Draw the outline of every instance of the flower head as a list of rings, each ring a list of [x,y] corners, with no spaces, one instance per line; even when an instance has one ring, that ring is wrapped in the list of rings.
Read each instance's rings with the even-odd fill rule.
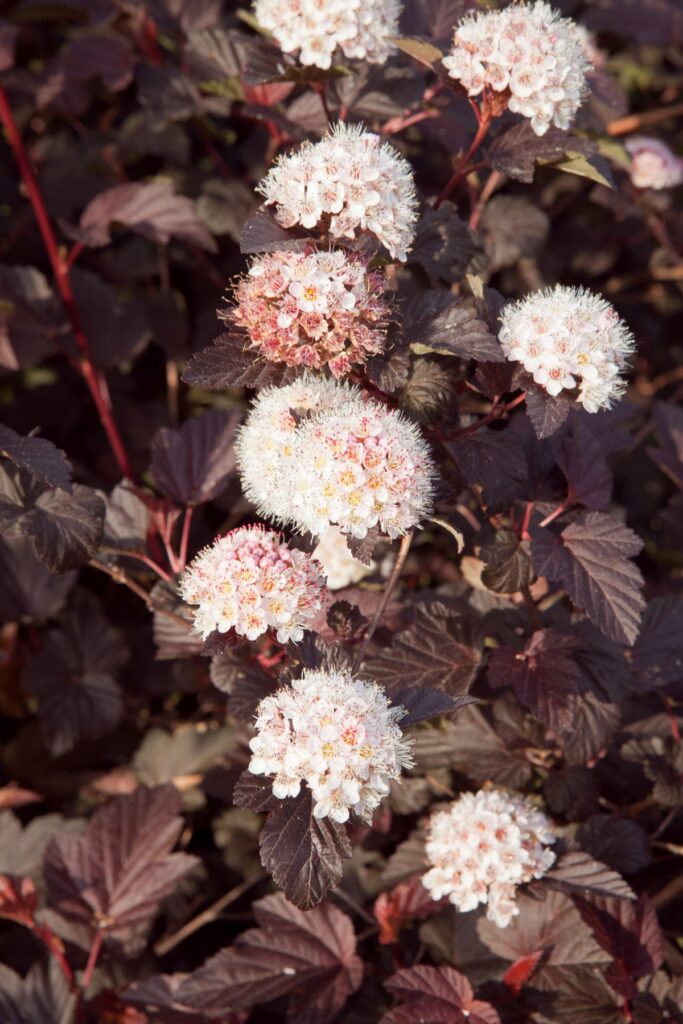
[[[590,67],[582,39],[573,21],[562,17],[545,2],[514,3],[502,10],[476,13],[467,16],[456,26],[453,45],[443,62],[450,76],[460,82],[471,97],[488,90],[509,94],[508,109],[530,119],[533,130],[539,136],[545,134],[551,125],[565,130],[570,127],[586,93],[586,75]]]
[[[559,286],[534,293],[519,301],[504,308],[501,317],[500,341],[508,359],[517,360],[550,395],[556,396],[564,389],[578,388],[578,400],[588,412],[596,412],[601,408],[609,408],[625,389],[622,373],[634,348],[633,336],[612,305],[601,297],[583,289]]]
[[[345,537],[337,526],[330,526],[321,536],[314,550],[312,555],[322,566],[327,578],[327,585],[330,590],[336,590],[344,588],[358,582],[374,571],[374,565],[367,565],[355,558],[350,551]]]
[[[251,344],[265,360],[318,369],[326,365],[336,377],[349,372],[353,365],[364,364],[368,356],[382,352],[390,309],[383,296],[384,279],[382,274],[368,272],[366,259],[349,256],[341,250],[305,252],[280,251],[260,256],[252,262],[248,274],[240,279],[235,290],[235,304],[221,315],[246,329]]]
[[[330,68],[335,52],[339,50],[348,59],[363,59],[369,63],[383,64],[395,49],[392,41],[398,34],[399,0],[316,0],[255,0],[254,9],[259,23],[271,32],[285,54],[299,51],[299,59],[302,65],[312,65],[325,69]]]
[[[630,173],[632,182],[636,187],[660,190],[674,187],[683,183],[683,159],[677,156],[659,139],[643,136],[634,136],[625,141],[625,146],[631,157]]]
[[[497,791],[480,791],[475,794],[466,793],[447,808],[432,815],[427,831],[426,854],[430,868],[422,878],[423,884],[437,901],[445,896],[461,911],[470,911],[480,904],[487,904],[487,917],[501,927],[506,927],[519,911],[515,902],[516,890],[519,885],[544,875],[555,861],[555,854],[545,846],[555,841],[549,819],[526,798]]]
[[[329,817],[338,822],[348,821],[350,809],[367,821],[371,821],[373,812],[389,791],[389,781],[400,777],[401,769],[410,765],[410,741],[404,737],[398,723],[406,713],[404,707],[391,707],[385,693],[377,684],[356,679],[346,670],[322,671],[305,670],[302,677],[260,701],[255,720],[256,736],[249,742],[253,754],[248,769],[254,774],[273,778],[273,794],[280,799],[298,795],[302,782],[311,790],[314,802],[313,813],[318,818]]]
[[[334,523],[344,532],[362,539],[374,525],[393,538],[405,533],[419,522],[430,510],[435,472],[427,444],[416,425],[400,414],[364,397],[359,388],[307,376],[287,387],[262,391],[239,434],[236,448],[244,492],[257,506],[261,514],[320,536]]]
[[[273,629],[281,643],[300,639],[324,604],[326,593],[324,578],[315,562],[304,552],[289,548],[277,533],[257,526],[236,529],[217,540],[198,554],[181,578],[179,591],[186,602],[198,606],[194,622],[195,630],[205,638],[215,630],[224,633],[233,628],[238,635],[254,640],[269,629]]]
[[[355,238],[358,232],[370,232],[397,259],[404,260],[414,238],[417,215],[417,204],[412,171],[407,161],[390,145],[382,141],[379,136],[365,131],[362,126],[339,123],[317,143],[305,142],[294,152],[281,156],[259,186],[267,205],[274,205],[276,220],[286,228],[299,224],[308,229],[319,227],[324,222],[331,238]]]

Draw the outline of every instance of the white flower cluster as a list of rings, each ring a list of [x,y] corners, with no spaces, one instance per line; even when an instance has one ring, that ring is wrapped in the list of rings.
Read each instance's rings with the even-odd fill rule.
[[[544,1],[530,4],[514,3],[502,10],[477,13],[465,17],[456,27],[452,49],[443,62],[450,76],[460,82],[471,97],[489,90],[509,93],[508,109],[531,120],[532,129],[539,136],[545,134],[552,124],[564,130],[570,127],[586,93],[586,75],[590,68],[582,40],[573,21],[562,17]]]
[[[364,398],[359,388],[307,376],[284,388],[265,389],[259,394],[238,437],[236,449],[244,493],[258,507],[260,514],[320,536],[334,523],[344,532],[361,539],[376,525],[393,539],[418,524],[430,510],[435,472],[427,444],[416,425],[397,412]]]
[[[364,131],[363,126],[339,123],[317,143],[305,142],[295,151],[280,157],[258,187],[268,205],[274,205],[276,220],[286,228],[299,224],[305,228],[326,230],[333,239],[356,237],[357,232],[368,232],[374,235],[395,259],[404,260],[414,238],[417,216],[417,202],[411,166],[392,146],[382,141],[378,135]]]
[[[330,526],[321,536],[317,545],[312,553],[312,557],[320,563],[327,578],[327,585],[330,590],[336,590],[344,588],[358,582],[374,571],[375,565],[366,565],[354,557],[351,553],[345,538],[338,527]]]
[[[235,289],[235,303],[220,314],[224,319],[234,322],[247,332],[250,343],[266,360],[317,369],[327,365],[336,377],[349,372],[354,364],[364,364],[369,356],[383,351],[390,311],[388,302],[383,297],[385,282],[382,273],[368,272],[366,259],[347,255],[343,250],[305,252],[280,251],[259,256],[252,262],[248,274],[239,280]]]
[[[257,735],[249,742],[253,754],[248,769],[254,774],[273,778],[273,794],[280,799],[297,796],[303,782],[310,788],[314,802],[313,814],[319,818],[329,817],[340,823],[348,820],[351,809],[369,823],[374,811],[389,791],[389,780],[399,779],[402,767],[410,766],[410,741],[404,737],[398,723],[406,714],[404,707],[391,707],[385,693],[377,684],[356,679],[347,671],[321,671],[305,670],[302,677],[262,700],[257,709],[255,725]]]
[[[392,41],[398,34],[400,7],[398,0],[255,0],[254,11],[261,26],[271,32],[284,53],[299,52],[299,61],[304,65],[311,65],[324,69],[330,68],[335,52],[339,49],[347,59],[363,59],[370,63],[383,64],[395,49]]]
[[[427,830],[426,855],[430,867],[421,880],[436,901],[446,896],[461,912],[470,911],[480,904],[487,904],[487,917],[500,927],[506,927],[519,911],[515,902],[517,886],[544,875],[555,861],[555,854],[543,844],[552,844],[555,840],[549,819],[525,798],[496,790],[465,794],[447,808],[432,815]]]
[[[556,396],[564,389],[578,388],[578,400],[590,414],[611,406],[623,393],[625,385],[621,375],[634,349],[633,336],[612,305],[603,298],[584,289],[558,286],[532,294],[516,303],[506,306],[501,315],[500,342],[508,359],[518,361],[550,395]]]
[[[631,159],[630,176],[635,187],[660,190],[674,187],[683,183],[683,159],[674,154],[660,139],[643,136],[634,136],[624,142]]]
[[[198,554],[180,580],[180,594],[189,604],[198,605],[194,621],[194,629],[205,638],[215,630],[224,633],[231,629],[252,641],[269,629],[275,630],[279,642],[299,641],[325,603],[326,591],[324,578],[315,562],[304,552],[289,548],[277,533],[257,526],[236,529],[217,540]]]

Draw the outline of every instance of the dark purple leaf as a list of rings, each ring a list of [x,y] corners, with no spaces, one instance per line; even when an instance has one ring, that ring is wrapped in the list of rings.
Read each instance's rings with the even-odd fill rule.
[[[553,443],[552,448],[555,459],[567,479],[568,487],[568,500],[592,509],[605,509],[609,504],[612,491],[612,475],[605,459],[603,446],[599,437],[592,433],[581,419],[576,418],[572,420],[571,431]]]
[[[52,630],[43,637],[42,648],[28,663],[23,678],[24,686],[38,699],[38,715],[47,746],[52,756],[57,757],[87,739],[96,739],[112,730],[119,722],[123,707],[122,694],[115,677],[129,656],[118,632],[104,618],[94,602],[82,596],[63,618],[61,628]]]
[[[651,864],[650,842],[647,832],[634,821],[611,814],[595,814],[580,825],[577,834],[577,839],[582,848],[592,856],[621,874],[632,874]]]
[[[447,419],[451,421],[457,420],[457,405],[454,399],[454,394],[458,375],[455,368],[450,362],[434,357],[416,359],[409,377],[404,386],[400,404],[417,422],[426,423]]]
[[[312,814],[312,796],[307,788],[298,797],[280,801],[278,806],[268,814],[260,839],[260,849],[263,866],[271,873],[274,881],[292,903],[303,910],[312,909],[324,899],[329,889],[335,887],[342,878],[343,860],[351,856],[351,847],[344,827],[327,818],[317,819]]]
[[[581,672],[573,657],[578,644],[576,638],[553,629],[545,629],[534,632],[521,651],[509,646],[498,647],[490,655],[488,666],[488,679],[494,688],[511,685],[520,702],[553,729],[567,728],[573,719],[581,677]]]
[[[243,254],[251,254],[291,249],[297,251],[302,251],[306,246],[311,244],[311,236],[303,231],[283,228],[268,209],[260,208],[243,224],[240,236],[240,249]]]
[[[580,821],[597,810],[600,788],[597,773],[586,766],[568,766],[551,771],[546,778],[543,785],[543,794],[551,814],[563,817],[570,821]]]
[[[294,380],[300,373],[297,369],[283,364],[267,362],[245,347],[245,342],[242,336],[223,333],[214,340],[213,345],[200,351],[190,359],[183,374],[183,380],[187,383],[214,390],[246,387],[258,389],[267,386],[281,386]]]
[[[330,902],[305,913],[288,903],[280,893],[265,897],[254,904],[254,914],[259,927],[243,932],[232,946],[219,952],[185,980],[178,989],[178,998],[182,1003],[207,1011],[212,1015],[232,1009],[247,1009],[285,995],[290,994],[290,1018],[302,1024],[327,1024],[342,1008],[351,994],[361,985],[364,967],[356,952],[356,940],[350,919]]]
[[[12,622],[26,618],[39,620],[58,614],[75,582],[77,573],[73,571],[56,576],[35,557],[32,545],[28,538],[20,536],[0,538],[0,618],[7,622]]]
[[[587,26],[594,31],[603,31],[632,38],[639,43],[649,43],[662,46],[674,45],[683,42],[683,12],[675,0],[595,0],[586,11],[585,21]]]
[[[67,1024],[74,1019],[76,996],[71,990],[62,970],[54,958],[50,957],[47,962],[35,961],[24,978],[5,965],[0,965],[0,1018],[4,1024]]]
[[[647,605],[642,618],[641,630],[631,652],[629,658],[634,688],[640,692],[648,692],[655,688],[676,682],[683,676],[683,601],[672,596],[656,598]]]
[[[146,109],[153,120],[158,124],[187,120],[205,114],[206,106],[200,93],[192,80],[175,68],[169,67],[154,67],[149,64],[143,64],[138,70],[136,76],[138,88],[138,97],[141,107]]]
[[[198,417],[187,420],[179,430],[164,428],[157,432],[152,442],[150,471],[156,486],[168,497],[181,506],[200,504],[214,499],[225,487],[236,467],[233,440],[240,418],[239,412],[211,410]]]
[[[491,333],[487,325],[474,310],[464,304],[463,300],[446,290],[434,290],[421,293],[407,302],[404,307],[402,327],[404,340],[420,353],[426,350],[454,356],[464,359],[476,359],[492,361],[503,361],[504,355],[499,343]]]
[[[485,586],[496,593],[509,594],[519,592],[531,582],[531,563],[528,551],[528,542],[521,542],[514,531],[504,529],[496,532],[493,542],[483,545],[480,551],[480,557],[484,563],[481,578]]]
[[[76,484],[71,495],[61,490],[46,490],[37,499],[32,509],[24,514],[21,521],[21,530],[30,538],[36,555],[52,572],[61,573],[77,567],[88,560],[96,551],[102,538],[105,507],[101,496],[89,488]]]
[[[550,222],[546,213],[536,205],[523,196],[496,195],[486,205],[480,221],[479,228],[491,266],[492,271],[515,265],[519,259],[535,257],[545,244],[550,227]]]
[[[261,776],[257,776],[246,770],[241,775],[235,786],[232,799],[235,806],[248,809],[258,813],[270,812],[278,807],[281,801],[272,794],[272,780]]]
[[[347,601],[337,601],[329,607],[326,617],[327,624],[336,636],[343,640],[350,640],[369,624],[369,619],[362,614],[357,606],[351,604]]]
[[[615,871],[581,851],[570,851],[562,856],[544,877],[545,884],[573,896],[577,894],[588,897],[612,897],[620,900],[634,900],[634,894],[629,886]]]
[[[192,77],[198,82],[220,81],[240,74],[245,58],[245,51],[250,43],[250,37],[237,32],[218,27],[192,31],[188,38],[187,56]]]
[[[0,424],[0,452],[10,459],[14,464],[30,473],[35,478],[49,486],[60,488],[70,493],[72,489],[71,478],[71,467],[64,452],[44,438],[31,436],[23,437],[5,425]]]
[[[422,721],[441,716],[447,715],[469,704],[477,702],[475,698],[467,696],[457,696],[453,697],[440,690],[436,690],[416,685],[389,692],[392,705],[405,707],[408,713],[400,722],[401,728],[406,729]]]
[[[599,512],[583,513],[558,536],[547,529],[538,528],[532,531],[532,561],[536,572],[563,586],[571,599],[608,637],[622,643],[633,644],[638,634],[644,602],[641,592],[642,577],[637,567],[628,559],[641,551],[642,543],[635,533],[612,518]]]
[[[596,940],[612,959],[605,973],[605,978],[619,994],[628,999],[636,992],[635,980],[656,971],[663,959],[663,941],[655,911],[649,900],[643,896],[637,902],[591,896],[590,898],[575,897],[575,902],[583,919],[590,928]]]
[[[524,385],[526,389],[526,410],[537,437],[543,439],[554,435],[566,421],[573,406],[572,401],[561,393],[557,396],[551,396],[542,388],[529,383]]]
[[[396,690],[414,685],[427,687],[457,695],[467,692],[477,672],[481,658],[481,639],[472,619],[461,613],[436,604],[417,608],[414,626],[394,637],[391,646],[381,651],[366,667],[367,674],[390,689]]]
[[[390,1011],[382,1017],[381,1024],[405,1024],[422,1021],[432,1024],[500,1024],[500,1019],[492,1004],[475,999],[471,985],[464,975],[450,967],[420,966],[398,970],[384,985],[392,994],[406,1005]]]
[[[417,263],[433,278],[440,278],[448,282],[459,281],[478,249],[477,241],[465,222],[458,216],[452,203],[446,202],[437,210],[427,209],[418,222],[415,240],[408,256],[409,262]]]
[[[621,711],[618,705],[601,701],[590,692],[582,694],[575,707],[573,719],[569,728],[562,730],[560,736],[564,757],[569,765],[585,764],[608,749],[615,735],[621,720]],[[575,660],[581,664],[575,654]]]
[[[183,827],[183,819],[179,816],[180,800],[178,791],[171,784],[151,789],[141,787],[130,795],[115,798],[96,811],[83,835],[61,833],[52,840],[46,854],[44,867],[49,906],[69,921],[86,926],[94,934],[99,928],[116,939],[130,927],[145,928],[156,914],[161,903],[197,864],[197,858],[183,853],[171,853]]]
[[[485,427],[454,441],[446,442],[446,446],[458,465],[467,483],[481,485],[483,499],[491,513],[507,510],[513,502],[523,494],[527,479],[527,462],[523,450],[516,439],[507,431],[494,431]]]
[[[98,247],[106,245],[111,241],[110,230],[112,224],[119,224],[160,244],[168,244],[171,238],[177,238],[198,246],[212,253],[217,252],[217,247],[207,228],[198,216],[194,200],[175,193],[172,185],[166,182],[147,183],[130,183],[114,186],[100,193],[88,204],[81,217],[79,227],[79,239],[83,245]]]
[[[196,1011],[177,1000],[177,992],[181,985],[189,976],[188,974],[174,974],[172,975],[154,975],[142,981],[134,982],[122,991],[121,997],[125,1003],[140,1007],[152,1014],[155,1024],[206,1024],[208,1018],[200,1011]],[[240,1013],[227,1013],[221,1017],[221,1024],[242,1024],[243,1018]]]
[[[534,133],[529,121],[525,119],[499,134],[488,148],[486,155],[494,169],[507,176],[528,183],[532,183],[536,162],[553,163],[559,161],[568,153],[592,153],[595,148],[584,140],[552,126],[541,138]]]
[[[211,681],[222,692],[229,694],[228,709],[231,716],[241,721],[252,722],[259,702],[277,688],[277,680],[260,667],[260,665],[249,657],[241,658],[239,651],[228,651],[212,657],[210,668]]]
[[[68,329],[65,313],[44,275],[32,266],[0,266],[0,367],[11,371],[34,365],[54,351],[57,341],[67,333]]]
[[[660,448],[649,448],[648,453],[653,460],[673,481],[683,491],[683,409],[673,405],[662,402],[656,402],[654,410],[654,420],[657,434],[660,444]]]
[[[454,26],[467,14],[471,12],[476,6],[473,0],[412,0],[404,5],[401,22],[401,28],[404,33],[430,39],[436,43],[451,44]]]
[[[94,362],[98,369],[106,370],[132,360],[142,352],[151,339],[151,334],[142,305],[137,301],[122,302],[113,287],[94,273],[75,266],[71,272],[71,281],[82,326],[89,341]],[[72,342],[71,349],[75,355],[77,349]]]
[[[394,853],[390,856],[382,873],[382,884],[387,887],[391,887],[416,874],[423,875],[427,867],[425,847],[425,835],[420,831],[416,831],[407,839],[398,845]]]
[[[348,534],[345,535],[346,544],[353,557],[366,566],[374,566],[374,561],[373,557],[376,546],[380,539],[380,533],[377,527],[369,529],[365,537],[361,539],[352,536]]]

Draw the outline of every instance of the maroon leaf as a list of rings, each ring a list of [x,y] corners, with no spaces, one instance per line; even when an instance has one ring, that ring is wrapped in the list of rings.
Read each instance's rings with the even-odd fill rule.
[[[198,417],[186,421],[178,431],[164,428],[158,431],[152,442],[150,471],[155,483],[164,494],[180,505],[197,505],[214,499],[225,487],[228,479],[235,471],[236,463],[233,445],[233,438],[240,419],[239,413],[212,410]]]
[[[535,135],[528,120],[524,119],[522,122],[502,132],[489,147],[487,154],[493,168],[509,177],[528,183],[532,183],[536,162],[551,163],[559,161],[567,153],[590,153],[595,151],[586,141],[559,129],[552,127],[541,137]]]
[[[203,1012],[194,1010],[178,1000],[177,993],[180,987],[188,978],[189,974],[174,974],[172,975],[154,975],[142,981],[135,982],[122,991],[122,998],[125,1003],[140,1007],[148,1012],[156,1024],[206,1024],[207,1018]],[[242,1024],[246,1016],[240,1012],[222,1014],[220,1024]]]
[[[408,728],[418,723],[438,716],[447,715],[468,704],[475,703],[477,699],[467,696],[451,696],[439,690],[434,690],[424,686],[415,685],[396,690],[388,690],[392,705],[403,706],[409,712],[400,722],[401,728]]]
[[[345,538],[347,546],[353,557],[367,566],[373,566],[374,562],[373,555],[377,544],[380,538],[380,530],[376,527],[372,527],[368,531],[365,537],[360,539],[347,534]]]
[[[81,598],[63,618],[62,626],[44,635],[41,650],[31,658],[24,673],[23,684],[38,700],[38,714],[46,744],[53,757],[58,757],[86,739],[96,739],[115,728],[121,717],[123,706],[122,693],[115,676],[128,659],[128,653],[117,630],[113,629],[101,614],[94,601]]]
[[[554,888],[572,895],[577,894],[613,897],[625,900],[634,899],[634,894],[626,882],[614,871],[582,851],[571,851],[564,854],[551,870],[545,874],[545,883]]]
[[[459,298],[444,289],[424,292],[409,301],[404,305],[402,327],[404,340],[411,345],[420,345],[440,353],[454,355],[464,359],[476,359],[502,362],[505,358],[500,345],[483,320]]]
[[[29,878],[20,877],[16,875],[2,874],[0,878],[0,917],[30,926],[33,921],[35,911],[38,905],[38,898],[34,882]]]
[[[83,835],[61,833],[54,838],[47,849],[44,867],[49,906],[67,920],[118,939],[132,926],[139,930],[149,925],[161,902],[197,864],[196,858],[183,853],[170,853],[183,828],[178,791],[171,784],[151,789],[141,787],[130,795],[115,798],[96,811]]]
[[[44,275],[32,266],[0,266],[0,365],[7,370],[13,370],[34,365],[54,350],[56,342],[68,331],[65,313]]]
[[[577,839],[583,849],[597,859],[622,874],[637,872],[651,863],[650,842],[647,832],[634,821],[609,814],[595,814],[580,825],[577,834]]]
[[[105,506],[101,496],[89,488],[76,484],[71,495],[61,490],[46,490],[38,497],[33,508],[22,517],[21,529],[30,538],[36,555],[52,572],[61,573],[77,567],[90,558],[96,551],[102,538]]]
[[[607,898],[575,899],[578,910],[599,944],[609,955],[612,960],[605,973],[605,978],[617,992],[627,999],[636,992],[635,980],[646,975],[653,974],[661,964],[663,957],[663,940],[655,911],[649,900],[643,896],[636,902]]]
[[[644,602],[641,592],[642,577],[636,566],[627,559],[641,551],[642,543],[635,533],[612,518],[599,512],[583,513],[558,536],[547,529],[532,530],[532,562],[537,573],[561,584],[567,591],[571,599],[608,637],[622,643],[633,644],[638,634]]]
[[[566,421],[573,406],[572,401],[561,393],[556,396],[551,396],[541,387],[535,386],[529,377],[529,382],[525,382],[526,396],[525,400],[526,410],[536,435],[540,439],[545,439],[555,434]]]
[[[49,61],[36,91],[36,102],[39,108],[54,106],[68,114],[82,115],[88,107],[89,97],[85,85],[90,79],[99,78],[107,89],[113,92],[121,91],[132,81],[134,64],[133,51],[126,39],[116,35],[88,34],[68,40],[57,55]]]
[[[680,626],[683,621],[683,601],[674,597],[658,597],[649,603],[643,615],[641,630],[630,654],[630,663],[634,688],[641,692],[649,692],[654,688],[678,681],[683,673],[683,631]]]
[[[58,614],[75,582],[77,573],[73,571],[56,576],[35,558],[29,538],[18,536],[9,538],[0,538],[0,615],[5,622],[14,622],[25,617],[38,620]]]
[[[505,529],[497,531],[493,542],[482,546],[480,556],[484,563],[481,578],[486,587],[497,593],[510,594],[518,592],[528,585],[531,579],[531,564],[527,542],[521,542],[514,531]]]
[[[575,765],[586,764],[599,754],[605,751],[611,742],[619,726],[621,719],[621,711],[618,705],[600,700],[591,693],[584,693],[575,706],[573,719],[570,727],[560,733],[564,757],[568,764]]]
[[[588,27],[595,31],[604,31],[633,38],[640,43],[649,43],[666,46],[683,42],[683,13],[675,0],[621,0],[617,6],[612,0],[596,0],[586,12],[585,21]]]
[[[299,369],[280,364],[267,362],[245,347],[244,339],[239,335],[224,333],[216,338],[212,345],[195,354],[189,361],[183,374],[183,380],[187,383],[214,390],[246,387],[259,389],[266,386],[281,386],[294,380],[299,374]]]
[[[311,792],[306,788],[298,797],[279,801],[279,805],[269,813],[261,835],[260,848],[262,863],[290,901],[303,910],[308,910],[321,902],[330,888],[338,884],[342,876],[344,859],[351,856],[351,848],[344,826],[325,818],[319,819],[313,817]]]
[[[467,483],[481,485],[483,498],[490,512],[497,512],[508,509],[516,499],[522,496],[527,480],[527,463],[524,452],[518,441],[507,432],[494,431],[488,428],[484,428],[454,441],[446,442],[446,447],[458,465]]]
[[[272,794],[272,780],[261,776],[257,776],[246,770],[241,775],[235,786],[232,799],[235,806],[251,810],[255,812],[269,812],[279,806],[279,799]]]
[[[305,913],[288,903],[282,894],[274,894],[257,901],[252,908],[259,927],[243,932],[231,948],[225,949],[209,960],[181,984],[177,994],[182,1003],[214,1014],[237,1009],[246,1009],[284,995],[290,994],[290,1016],[303,1024],[326,1024],[340,1011],[350,995],[360,987],[364,967],[356,952],[356,941],[350,918],[329,902]]]
[[[385,987],[406,1005],[390,1011],[382,1017],[381,1024],[407,1024],[418,1021],[428,1021],[433,1024],[500,1024],[500,1019],[494,1007],[489,1003],[474,999],[470,983],[464,975],[449,967],[419,966],[400,970],[385,983]]]
[[[206,227],[197,214],[194,200],[176,194],[171,184],[167,182],[150,183],[130,183],[114,186],[100,193],[88,204],[81,217],[79,227],[79,239],[81,244],[93,247],[100,247],[111,242],[110,229],[112,224],[120,224],[158,243],[167,244],[173,236],[213,253],[217,252],[216,244]]]
[[[40,437],[23,437],[5,425],[0,424],[0,452],[10,459],[17,466],[26,470],[37,479],[50,486],[60,488],[70,493],[72,489],[71,478],[71,468],[64,452],[49,441]]]
[[[683,409],[663,402],[656,402],[654,410],[654,421],[660,444],[660,448],[649,448],[648,453],[653,460],[673,481],[683,491]]]
[[[481,657],[481,641],[471,619],[464,614],[437,604],[416,609],[414,626],[394,637],[391,646],[381,651],[366,667],[368,676],[395,690],[415,685],[444,691],[450,694],[466,694],[477,672]]]
[[[418,221],[415,240],[408,256],[409,262],[417,263],[424,268],[431,277],[451,282],[459,280],[478,249],[477,241],[465,222],[458,216],[452,203],[446,202],[438,210],[428,209]]]
[[[248,255],[285,249],[301,251],[311,244],[311,236],[306,232],[283,228],[268,209],[261,208],[243,224],[240,236],[240,249],[242,253]]]
[[[247,656],[243,658],[239,650],[233,650],[213,656],[210,667],[211,682],[220,690],[230,696],[229,705],[229,714],[241,721],[252,722],[259,702],[278,687],[277,680]]]
[[[53,956],[48,962],[35,961],[24,978],[5,965],[0,965],[0,1018],[4,1024],[66,1024],[74,1019],[76,998],[63,971]]]
[[[535,631],[521,651],[508,645],[496,648],[491,654],[488,666],[489,680],[494,689],[511,684],[519,701],[535,715],[553,729],[561,729],[569,726],[573,718],[582,673],[572,656],[579,645],[576,638],[553,629]]]
[[[479,226],[493,271],[516,264],[519,259],[535,257],[544,245],[550,228],[550,221],[546,213],[532,202],[522,196],[496,195],[485,206]]]

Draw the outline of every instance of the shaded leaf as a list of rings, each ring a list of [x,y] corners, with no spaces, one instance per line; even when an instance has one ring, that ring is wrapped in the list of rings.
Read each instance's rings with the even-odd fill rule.
[[[561,393],[556,396],[551,396],[542,388],[525,381],[526,395],[525,402],[526,410],[537,437],[543,439],[550,437],[555,434],[566,421],[573,406],[572,401]]]
[[[494,541],[481,547],[480,557],[484,563],[481,578],[485,586],[497,593],[509,594],[518,592],[528,585],[531,579],[531,564],[527,542],[521,542],[514,531],[505,529],[496,531]]]
[[[583,150],[590,152],[593,147],[566,132],[552,126],[542,137],[536,136],[528,120],[524,120],[498,135],[489,147],[486,154],[494,169],[514,179],[530,184],[533,179],[536,162],[554,163],[559,161],[569,152],[580,154]]]
[[[475,999],[470,983],[464,975],[450,967],[420,966],[398,970],[386,983],[385,987],[406,1005],[390,1011],[382,1017],[381,1024],[409,1024],[416,1021],[428,1021],[432,1024],[499,1024],[500,1019],[492,1004]]]
[[[23,437],[5,425],[0,424],[0,451],[16,465],[25,470],[41,482],[50,486],[60,488],[70,493],[72,489],[71,478],[71,467],[64,452],[49,441],[40,437]]]
[[[598,860],[608,865],[621,874],[635,873],[651,863],[650,844],[647,832],[634,821],[611,814],[596,814],[580,825],[577,834],[577,839],[582,848]]]
[[[581,672],[572,656],[578,644],[576,638],[551,628],[534,632],[521,651],[510,646],[500,646],[491,653],[488,665],[488,679],[495,689],[510,684],[520,702],[554,730],[567,727],[572,722],[581,676]]]
[[[481,319],[473,309],[463,303],[462,299],[445,290],[437,289],[420,293],[404,305],[402,327],[404,340],[419,354],[430,352],[454,355],[464,359],[472,358],[493,361],[503,361],[504,355],[499,342],[491,333],[486,322]]]
[[[435,690],[419,685],[415,685],[396,690],[390,691],[391,702],[393,706],[402,706],[409,712],[400,722],[402,730],[411,727],[419,722],[451,713],[471,703],[475,703],[475,698],[467,696],[451,696],[440,690]]]
[[[427,889],[423,886],[419,875],[415,875],[406,881],[398,883],[394,888],[379,895],[374,904],[373,913],[380,927],[379,943],[383,945],[391,944],[398,941],[400,931],[413,921],[426,919],[441,906],[441,901],[435,901]]]
[[[306,232],[283,228],[268,209],[260,208],[243,224],[239,239],[241,252],[248,255],[285,249],[300,251],[310,244],[311,236]]]
[[[596,940],[609,955],[612,961],[605,971],[605,978],[619,994],[627,998],[635,993],[635,979],[652,974],[661,964],[663,957],[663,941],[655,911],[647,897],[642,897],[636,902],[632,902],[610,898],[574,899],[583,919],[590,928]]]
[[[573,895],[616,897],[620,900],[633,900],[634,894],[626,882],[614,871],[582,851],[570,851],[562,856],[544,877],[545,883],[563,892]]]
[[[655,598],[647,606],[643,615],[640,633],[630,653],[629,660],[634,688],[641,692],[648,692],[655,688],[679,681],[683,673],[683,601],[672,596]]]
[[[44,275],[35,268],[28,266],[12,266],[0,265],[0,365],[7,370],[16,370],[22,367],[32,366],[54,350],[56,342],[67,333],[68,327],[64,310]]]
[[[163,428],[156,433],[151,446],[151,473],[157,487],[180,506],[194,505],[213,500],[225,487],[230,476],[235,472],[236,464],[233,441],[240,417],[239,413],[220,410],[212,410],[186,421],[179,430]]]
[[[508,431],[494,431],[486,427],[454,441],[446,441],[446,446],[458,465],[467,483],[481,485],[483,498],[490,512],[506,511],[516,499],[523,495],[527,479],[527,463],[523,449]]]
[[[621,711],[618,705],[597,699],[592,693],[584,693],[575,706],[573,718],[570,727],[561,732],[561,739],[565,760],[570,764],[585,764],[607,749],[614,737],[621,721]]]
[[[612,518],[599,512],[583,513],[558,536],[547,529],[532,530],[532,560],[536,573],[563,585],[573,602],[610,638],[631,645],[637,637],[644,603],[641,593],[642,577],[638,569],[629,559],[641,550],[642,543],[635,533]]]
[[[91,557],[97,549],[102,538],[105,507],[102,497],[92,489],[76,484],[71,495],[61,490],[46,490],[38,497],[33,508],[22,517],[21,529],[31,540],[36,556],[53,572],[60,573],[76,568]]]
[[[573,417],[570,432],[554,443],[552,447],[554,458],[567,479],[568,487],[568,501],[579,503],[590,509],[604,509],[609,505],[612,489],[612,475],[607,464],[601,439],[589,430],[582,420]]]
[[[663,472],[667,474],[678,487],[683,490],[683,409],[668,403],[656,402],[654,408],[654,421],[657,434],[660,444],[660,448],[648,448],[648,454]]]
[[[76,1007],[76,996],[71,990],[62,970],[53,956],[47,962],[35,961],[24,978],[5,965],[0,965],[0,1018],[4,1024],[72,1024]]]
[[[546,213],[523,196],[496,195],[486,204],[479,225],[479,230],[483,237],[486,251],[491,263],[491,271],[512,266],[521,258],[535,257],[545,244],[551,224]]]
[[[190,359],[183,374],[183,380],[187,383],[214,390],[245,387],[256,388],[267,386],[281,386],[294,380],[300,373],[297,369],[283,364],[271,363],[259,358],[245,347],[244,339],[240,336],[223,333],[214,340],[213,345],[198,352]]]
[[[0,617],[8,622],[24,619],[40,619],[58,614],[75,582],[77,573],[72,571],[56,576],[35,557],[31,543],[28,538],[20,537],[0,538]]]
[[[432,277],[438,277],[449,282],[459,281],[466,268],[478,250],[478,242],[464,220],[459,217],[453,204],[445,201],[437,210],[427,209],[418,222],[415,239],[408,255],[408,261],[419,264]]]

